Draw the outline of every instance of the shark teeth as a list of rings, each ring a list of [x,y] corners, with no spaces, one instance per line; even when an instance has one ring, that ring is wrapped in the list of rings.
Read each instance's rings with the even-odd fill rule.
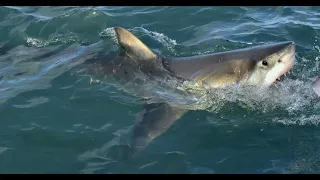
[[[285,78],[287,74],[288,73],[283,74],[283,76],[277,78],[276,81],[281,81],[281,79],[284,75]]]

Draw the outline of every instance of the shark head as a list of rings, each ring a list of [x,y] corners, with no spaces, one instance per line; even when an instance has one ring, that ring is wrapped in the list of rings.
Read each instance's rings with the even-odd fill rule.
[[[295,53],[295,44],[291,41],[287,41],[285,42],[275,43],[269,44],[222,52],[206,55],[177,58],[170,60],[168,60],[167,65],[174,73],[178,74],[184,78],[204,82],[210,87],[228,86],[235,83],[237,84],[248,85],[269,86],[279,78],[291,69],[294,63]]]
[[[291,69],[294,63],[295,55],[295,43],[291,41],[283,42],[265,45],[257,47],[252,49],[253,56],[248,60],[253,62],[250,64],[254,64],[251,73],[250,73],[246,83],[249,84],[258,84],[266,86],[269,86],[275,82],[279,78],[286,73]]]

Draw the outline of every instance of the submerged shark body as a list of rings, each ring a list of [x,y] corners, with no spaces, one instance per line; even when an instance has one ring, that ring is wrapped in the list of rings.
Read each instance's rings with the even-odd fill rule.
[[[295,52],[295,44],[290,41],[271,44],[231,51],[199,56],[171,58],[160,57],[154,53],[136,37],[131,33],[125,29],[120,27],[113,27],[119,44],[123,50],[120,55],[110,61],[103,62],[96,67],[105,75],[111,77],[121,85],[125,91],[144,99],[143,104],[143,110],[140,114],[138,122],[133,126],[133,133],[129,150],[131,155],[141,150],[153,139],[167,131],[175,121],[182,117],[188,110],[197,108],[190,108],[189,104],[195,104],[201,101],[201,94],[204,89],[209,89],[237,84],[243,86],[248,85],[269,86],[274,83],[277,79],[291,69],[293,65]],[[166,94],[166,91],[172,91],[174,95]],[[177,98],[180,94],[182,98]]]

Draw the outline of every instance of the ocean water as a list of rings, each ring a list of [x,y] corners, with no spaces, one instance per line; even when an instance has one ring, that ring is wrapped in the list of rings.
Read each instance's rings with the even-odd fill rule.
[[[240,173],[320,173],[320,133],[318,125],[320,121],[320,99],[311,89],[311,82],[320,72],[319,65],[320,7],[146,7],[68,7],[0,7],[0,173]],[[277,83],[278,92],[269,92],[257,91],[249,94],[244,91],[234,89],[220,100],[215,107],[200,111],[190,111],[173,125],[167,132],[155,139],[131,161],[121,161],[121,147],[129,142],[131,128],[142,107],[129,95],[83,72],[83,61],[91,58],[100,53],[112,53],[118,49],[112,27],[121,26],[128,29],[156,53],[171,57],[198,55],[230,50],[262,44],[290,40],[296,42],[296,59],[294,67],[281,82]]]

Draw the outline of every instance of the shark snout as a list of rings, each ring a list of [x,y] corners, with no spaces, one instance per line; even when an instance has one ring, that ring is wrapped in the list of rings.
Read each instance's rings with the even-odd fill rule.
[[[278,43],[278,44],[274,46],[276,47],[275,50],[279,52],[284,52],[284,54],[294,54],[295,52],[295,48],[296,46],[294,41],[286,41],[284,42]]]
[[[294,63],[295,57],[295,52],[296,46],[294,42],[292,41],[288,41],[284,53],[280,59],[280,63],[283,63],[285,68],[285,70],[286,72],[290,70],[292,67]]]
[[[273,68],[268,72],[266,76],[265,83],[266,85],[270,85],[282,76],[284,75],[293,67],[295,58],[295,52],[296,46],[294,42],[292,41],[286,41],[288,42],[284,42],[280,43],[277,45],[279,50],[278,51],[282,54],[277,61]]]
[[[291,41],[289,41],[286,46],[287,46],[287,52],[290,53],[294,55],[295,53],[295,51],[296,47],[295,42]]]
[[[288,44],[286,45],[289,46],[295,46],[295,42],[293,41],[288,41],[284,43]]]

